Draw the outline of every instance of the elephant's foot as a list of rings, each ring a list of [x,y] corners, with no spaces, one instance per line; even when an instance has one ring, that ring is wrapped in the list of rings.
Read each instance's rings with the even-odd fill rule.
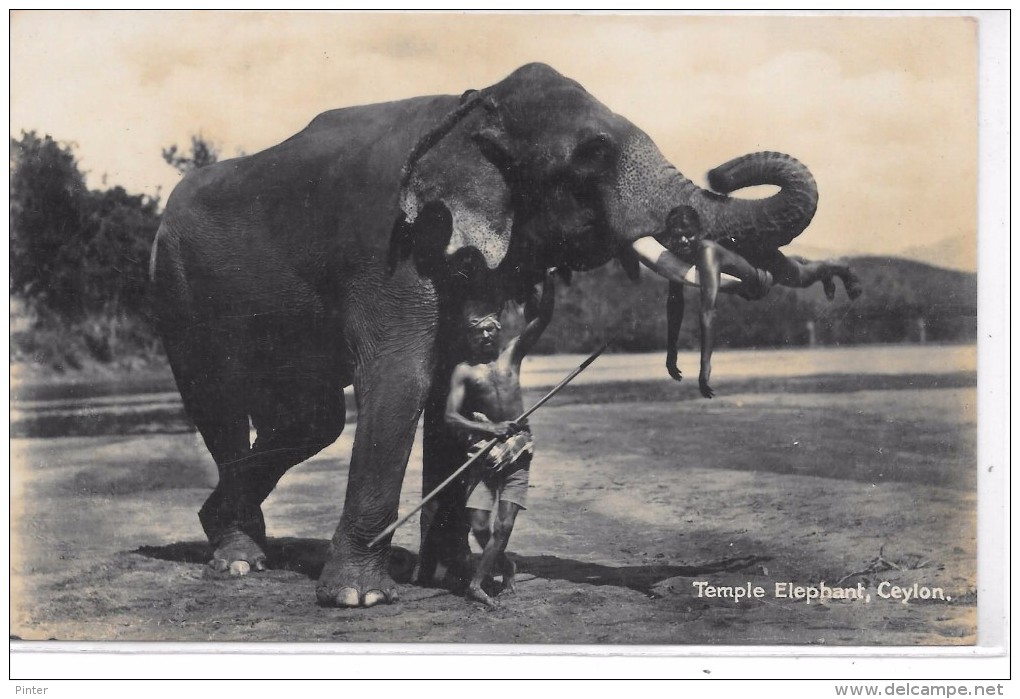
[[[244,576],[253,570],[258,571],[266,570],[266,555],[250,536],[238,530],[234,530],[221,537],[216,545],[212,558],[209,562],[210,568],[219,573],[228,573],[232,576]]]
[[[425,576],[423,575],[422,568],[421,558],[419,557],[416,562],[411,574],[410,583],[414,585],[423,586],[426,584]]]
[[[393,603],[398,601],[397,585],[383,567],[332,566],[327,562],[316,588],[316,596],[319,604],[328,607],[371,607],[381,603]]]
[[[420,559],[415,566],[411,575],[410,584],[423,587],[438,586],[442,586],[447,577],[448,572],[448,568],[441,563],[435,563],[430,566],[423,566]]]
[[[423,570],[419,571],[418,579],[412,579],[412,583],[422,587],[441,588],[459,594],[465,589],[469,579],[469,574],[464,573],[459,566],[446,564],[442,562],[437,562],[430,572]]]
[[[267,541],[264,516],[260,506],[251,504],[236,509],[228,507],[218,487],[210,496],[198,513],[200,522],[209,541],[217,548],[221,548],[221,542],[231,538],[239,533],[251,540],[258,549],[265,550]]]
[[[425,546],[422,546],[418,555],[411,575],[410,582],[412,585],[423,586],[428,586],[433,583],[440,577],[439,569],[441,564],[430,554]]]

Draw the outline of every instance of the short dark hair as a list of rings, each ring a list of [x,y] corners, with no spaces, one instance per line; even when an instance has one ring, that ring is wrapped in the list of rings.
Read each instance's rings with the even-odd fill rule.
[[[698,213],[692,206],[682,205],[672,209],[667,216],[665,230],[657,239],[671,252],[683,258],[693,254],[693,241],[699,239],[702,234],[700,217]]]
[[[667,235],[676,234],[678,233],[689,238],[698,238],[701,234],[701,225],[700,216],[694,208],[688,205],[682,205],[672,209],[667,216],[666,221],[666,231]]]

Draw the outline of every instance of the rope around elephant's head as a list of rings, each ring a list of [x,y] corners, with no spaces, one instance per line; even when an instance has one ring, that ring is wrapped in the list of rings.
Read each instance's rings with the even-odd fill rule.
[[[464,118],[476,107],[484,103],[481,93],[476,90],[468,90],[462,97],[462,103],[454,111],[450,113],[432,129],[425,134],[413,147],[407,161],[402,170],[400,184],[403,189],[408,183],[415,165],[423,156],[443,138]]]

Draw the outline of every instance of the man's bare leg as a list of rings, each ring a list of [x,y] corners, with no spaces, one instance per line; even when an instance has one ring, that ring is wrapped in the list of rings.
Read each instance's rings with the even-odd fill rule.
[[[777,283],[796,288],[806,288],[819,281],[823,284],[825,295],[831,301],[835,295],[834,276],[842,280],[848,296],[852,300],[858,298],[862,292],[859,280],[848,265],[840,262],[828,261],[814,261],[798,256],[787,256],[777,252],[777,262],[772,269]]]
[[[503,565],[503,584],[499,595],[514,595],[516,592],[515,584],[516,566],[505,552],[502,557]]]
[[[490,607],[497,607],[497,602],[482,590],[482,583],[485,579],[492,564],[492,560],[487,561],[487,556],[491,559],[490,551],[492,551],[495,539],[490,529],[490,512],[486,510],[467,508],[472,533],[479,545],[483,550],[482,558],[465,593],[467,597],[483,603]]]
[[[516,518],[521,508],[517,503],[501,501],[498,508],[493,537],[498,543],[499,558],[502,563],[502,570],[503,584],[500,594],[512,595],[516,592],[515,585],[516,566],[505,552],[507,546],[515,524]]]
[[[501,501],[498,506],[496,520],[491,534],[484,548],[481,560],[468,589],[468,596],[484,603],[493,608],[499,604],[482,590],[482,582],[490,575],[495,563],[499,560],[503,565],[504,576],[506,572],[506,561],[505,550],[509,540],[520,506],[515,503]],[[511,591],[513,588],[513,575],[510,579]],[[489,513],[485,513],[487,522]],[[472,518],[474,531],[474,524],[476,519]]]

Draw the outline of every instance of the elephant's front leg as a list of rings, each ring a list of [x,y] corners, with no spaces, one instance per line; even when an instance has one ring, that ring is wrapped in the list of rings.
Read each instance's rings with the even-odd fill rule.
[[[397,586],[388,573],[389,538],[370,548],[369,542],[396,519],[402,481],[431,377],[431,356],[416,357],[396,352],[384,359],[376,359],[355,381],[359,413],[343,515],[330,545],[325,566],[319,579],[316,592],[319,603],[328,606],[369,607],[382,602],[394,602],[397,598]]]

